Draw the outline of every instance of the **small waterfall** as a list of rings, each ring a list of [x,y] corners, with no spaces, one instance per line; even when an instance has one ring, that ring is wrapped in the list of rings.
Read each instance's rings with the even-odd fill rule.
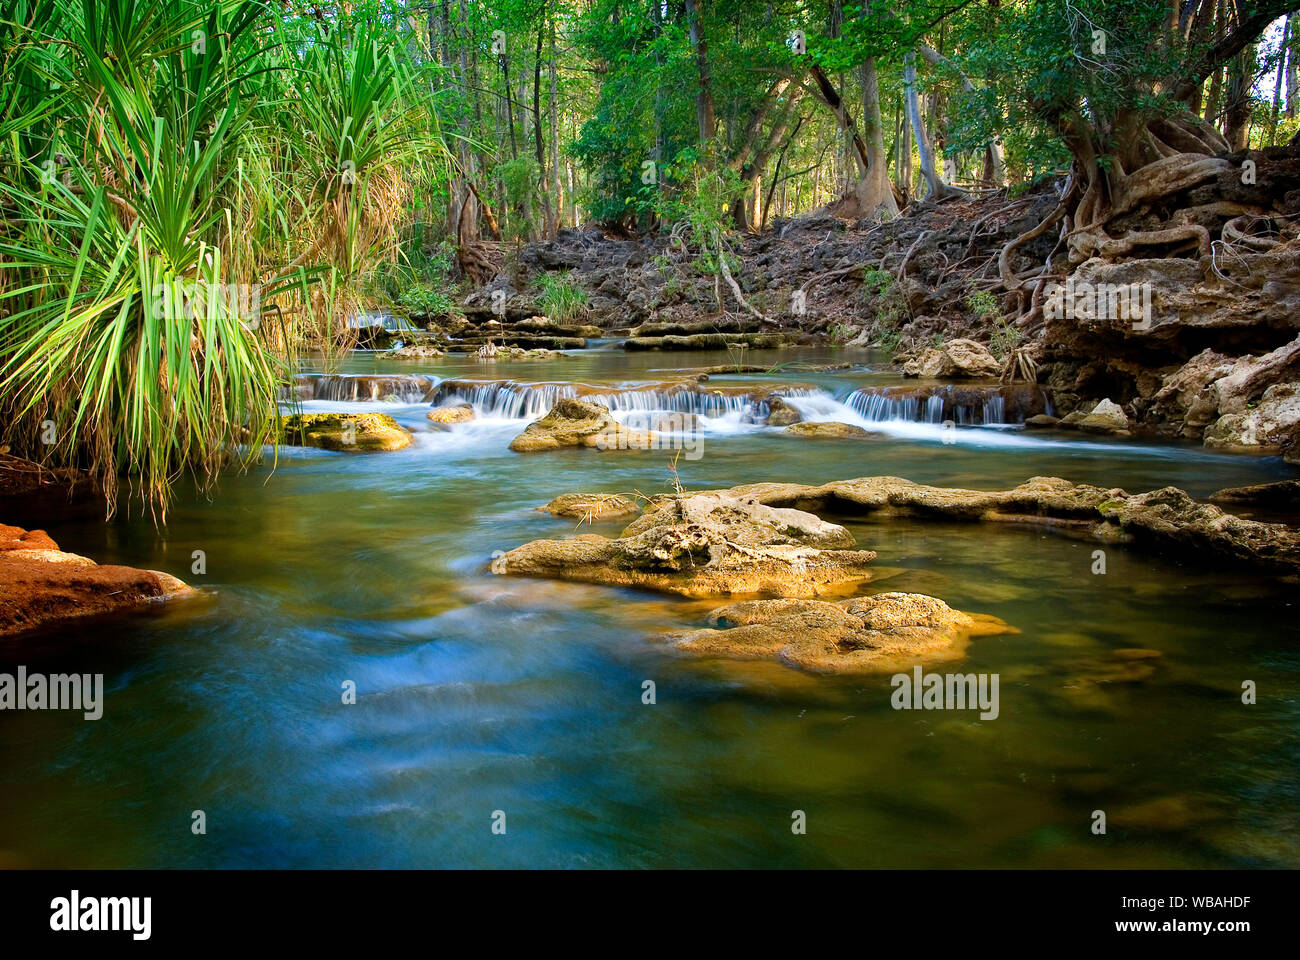
[[[510,381],[475,382],[469,381],[445,381],[432,399],[435,405],[470,404],[479,416],[497,419],[536,419],[545,415],[560,398],[577,396],[577,389],[571,384],[542,383],[522,384]]]
[[[469,403],[483,417],[509,419],[536,419],[546,414],[561,397],[577,397],[605,406],[614,414],[664,412],[694,414],[710,418],[731,417],[753,422],[765,419],[769,412],[768,398],[772,396],[793,397],[830,396],[823,391],[802,387],[794,387],[748,392],[741,390],[712,390],[692,384],[676,384],[617,390],[588,385],[502,381],[475,382],[449,380],[440,384],[432,399],[435,404]]]
[[[390,400],[407,403],[427,402],[434,397],[440,378],[420,375],[373,375],[305,374],[296,376],[291,396],[285,398],[299,401],[370,402]]]
[[[1051,410],[1050,401],[1044,391],[1033,385],[1016,385],[993,387],[949,385],[932,387],[893,387],[861,388],[852,392],[844,403],[867,422],[895,421],[938,424],[948,421],[963,425],[999,425],[1023,423],[1028,417]]]

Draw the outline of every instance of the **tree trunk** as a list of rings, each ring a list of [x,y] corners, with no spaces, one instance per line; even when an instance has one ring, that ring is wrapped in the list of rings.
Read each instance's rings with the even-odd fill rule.
[[[878,78],[875,59],[867,58],[859,67],[864,136],[867,149],[866,169],[858,181],[855,191],[862,216],[869,216],[881,212],[890,217],[898,216],[899,210],[888,174],[888,164],[884,141]]]
[[[1286,66],[1286,92],[1285,115],[1288,119],[1294,119],[1297,115],[1297,100],[1300,100],[1300,70],[1297,66],[1297,57],[1300,52],[1300,27],[1292,27],[1287,51]],[[1288,15],[1288,26],[1291,26],[1292,17]]]
[[[1249,45],[1229,63],[1224,132],[1224,136],[1231,150],[1235,152],[1247,148],[1252,100],[1251,86],[1255,51],[1254,45]]]
[[[550,27],[550,56],[549,75],[550,91],[549,116],[551,131],[551,155],[554,201],[554,214],[547,232],[552,239],[557,235],[563,216],[563,189],[560,171],[558,115],[558,90],[556,66],[557,62],[556,39],[556,25],[553,17]]]
[[[697,120],[700,143],[704,144],[712,141],[716,131],[715,111],[707,44],[702,18],[702,10],[703,0],[684,0],[689,24],[690,41],[695,53],[699,86],[699,92],[697,96]]]
[[[542,54],[546,21],[546,8],[544,4],[539,13],[539,17],[534,67],[533,90],[534,137],[538,179],[537,183],[542,210],[542,221],[541,228],[544,233],[548,231],[552,220],[551,203],[545,156],[545,144],[543,138],[541,99]]]
[[[1282,100],[1287,63],[1289,58],[1289,47],[1288,43],[1291,24],[1291,19],[1289,15],[1284,24],[1283,32],[1279,50],[1279,58],[1276,70],[1276,76],[1268,135],[1268,145],[1276,145],[1276,136]]]
[[[995,137],[986,144],[982,178],[996,186],[1006,185],[1004,149],[1000,141]],[[968,94],[976,94],[976,88],[963,71],[937,51],[925,44],[919,44],[917,50],[929,63],[937,65],[943,64],[953,68],[960,75],[964,91]]]
[[[920,169],[927,185],[927,199],[938,200],[952,193],[951,189],[944,183],[940,171],[936,169],[934,153],[924,124],[917,85],[914,54],[909,52],[904,59],[904,92],[907,111],[920,163]]]

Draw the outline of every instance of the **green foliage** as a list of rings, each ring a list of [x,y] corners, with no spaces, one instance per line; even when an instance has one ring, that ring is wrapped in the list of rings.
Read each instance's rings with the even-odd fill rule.
[[[998,325],[990,336],[989,351],[1000,361],[1017,348],[1023,339],[1023,335],[1021,331],[1010,323],[1004,323]]]
[[[6,81],[0,104],[0,210],[0,407],[7,443],[48,463],[88,468],[112,498],[121,479],[150,507],[164,509],[173,483],[187,472],[209,481],[231,456],[248,463],[272,437],[266,424],[291,370],[284,357],[310,338],[329,343],[348,311],[353,284],[394,248],[409,186],[405,171],[418,160],[435,161],[441,150],[436,118],[396,54],[402,42],[373,2],[355,4],[351,21],[331,25],[250,0],[93,0],[0,0],[0,26]]]
[[[828,337],[832,344],[842,344],[852,339],[856,336],[857,332],[851,325],[840,323],[832,326],[828,332]]]
[[[872,344],[890,352],[896,350],[901,340],[900,328],[907,315],[907,306],[893,274],[875,267],[866,267],[863,276],[862,298],[870,305],[871,313],[867,328]]]
[[[966,299],[966,303],[970,310],[982,321],[994,320],[1000,316],[1000,310],[997,299],[989,290],[980,290],[971,293]]]
[[[418,317],[433,316],[446,316],[456,311],[456,300],[445,287],[419,284],[410,288],[400,296],[399,303],[410,315]]]
[[[539,186],[541,174],[535,158],[530,155],[521,155],[500,165],[497,172],[503,182],[507,203],[518,215],[508,221],[507,234],[508,239],[526,239],[536,234],[540,228],[542,216]]]
[[[558,323],[565,323],[580,315],[585,308],[588,300],[587,292],[566,274],[543,273],[538,280],[541,292],[537,299],[538,306],[549,318]]]

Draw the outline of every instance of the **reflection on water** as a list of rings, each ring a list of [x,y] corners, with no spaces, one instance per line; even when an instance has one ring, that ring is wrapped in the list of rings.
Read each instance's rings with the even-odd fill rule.
[[[385,409],[422,433],[411,449],[367,456],[288,450],[274,469],[226,479],[212,498],[183,497],[164,532],[128,518],[105,525],[79,511],[29,519],[76,553],[173,572],[212,591],[207,597],[154,612],[6,643],[2,668],[105,673],[105,717],[95,723],[60,713],[1,713],[0,866],[1088,866],[1300,866],[1300,657],[1294,642],[1293,583],[1188,557],[1160,559],[1111,547],[1105,576],[1091,574],[1093,545],[1041,530],[896,521],[847,522],[862,544],[879,552],[879,577],[865,589],[921,591],[1016,624],[1021,634],[976,639],[960,669],[1001,675],[1000,718],[982,723],[971,713],[890,710],[888,677],[811,677],[774,664],[685,659],[654,638],[664,630],[702,624],[712,603],[586,585],[497,578],[486,573],[491,554],[538,536],[567,536],[575,526],[533,509],[558,493],[585,490],[664,492],[670,453],[567,451],[523,457],[505,449],[523,422],[499,416],[430,432],[425,403],[312,402],[323,409]],[[885,441],[789,438],[723,410],[705,429],[702,460],[678,464],[687,487],[891,474],[931,483],[997,488],[1043,473],[1137,491],[1173,483],[1195,493],[1291,475],[1280,462],[1220,457],[1186,446],[1031,436],[1014,429],[962,428],[944,445],[934,424],[894,422]],[[485,365],[459,359],[414,366],[353,357],[347,372],[417,372],[442,377],[622,383],[674,378],[670,367],[719,363],[718,355],[633,355],[608,350],[546,363]],[[863,370],[712,378],[711,385],[780,380],[826,391],[817,415],[856,423],[842,400],[859,387],[897,383],[889,374]],[[1115,649],[1151,648],[1164,654],[1142,671],[1116,664]],[[192,550],[207,552],[207,577],[189,574]],[[1095,809],[1108,811],[1108,835],[1089,833]],[[1240,704],[1245,679],[1259,683],[1260,703]],[[208,835],[192,836],[190,813],[205,810]],[[506,811],[508,835],[491,835],[492,811]],[[808,834],[791,834],[791,811],[806,811]],[[642,681],[656,682],[657,703],[642,704]],[[341,703],[344,681],[356,683],[357,704]]]

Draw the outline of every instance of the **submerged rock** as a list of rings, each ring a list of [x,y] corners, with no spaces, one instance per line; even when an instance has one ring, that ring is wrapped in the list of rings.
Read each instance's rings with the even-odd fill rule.
[[[655,437],[652,433],[632,431],[616,421],[604,405],[575,398],[559,398],[545,417],[532,423],[510,443],[509,449],[518,452],[534,452],[558,449],[564,447],[587,447],[601,449],[649,449],[655,444]]]
[[[973,379],[996,378],[1000,374],[1001,364],[981,343],[965,338],[958,338],[945,342],[941,347],[925,349],[918,357],[907,360],[901,369],[904,376],[931,379],[969,378]]]
[[[43,531],[27,531],[18,527],[0,525],[0,636],[9,636],[63,621],[139,608],[156,602],[193,594],[193,589],[169,574],[112,565],[99,565],[90,559],[64,551]]]
[[[475,413],[472,405],[465,403],[439,407],[427,413],[427,419],[433,422],[447,424],[465,422],[475,419]]]
[[[556,498],[545,505],[536,509],[560,517],[586,521],[611,520],[638,515],[641,511],[639,506],[632,500],[619,494],[568,494]]]
[[[882,436],[877,433],[873,433],[857,426],[834,421],[830,422],[802,422],[796,423],[786,428],[783,433],[794,436],[828,438],[868,438]]]
[[[280,419],[280,442],[289,445],[317,447],[333,451],[359,452],[395,451],[410,446],[413,435],[387,414],[367,413],[362,414],[322,413],[286,416]]]
[[[1300,480],[1287,480],[1276,482],[1222,489],[1212,494],[1208,499],[1214,503],[1266,508],[1287,509],[1300,512]]]
[[[804,511],[768,507],[753,498],[714,494],[664,498],[652,504],[615,539],[592,535],[563,540],[536,540],[496,557],[491,566],[493,573],[526,575],[656,589],[693,597],[761,595],[784,597],[811,597],[861,583],[871,577],[867,568],[877,554],[858,549],[850,532]]]
[[[714,627],[671,636],[679,648],[695,653],[747,659],[774,658],[793,667],[816,672],[841,673],[895,672],[917,665],[960,659],[971,637],[1017,631],[998,618],[955,611],[940,599],[919,594],[888,593],[833,602],[805,599],[750,600],[718,608],[708,615]]]
[[[751,347],[755,349],[775,349],[794,344],[798,339],[796,335],[783,333],[696,333],[688,335],[641,336],[630,337],[623,342],[623,348],[628,351],[670,350],[714,350],[740,346]]]

